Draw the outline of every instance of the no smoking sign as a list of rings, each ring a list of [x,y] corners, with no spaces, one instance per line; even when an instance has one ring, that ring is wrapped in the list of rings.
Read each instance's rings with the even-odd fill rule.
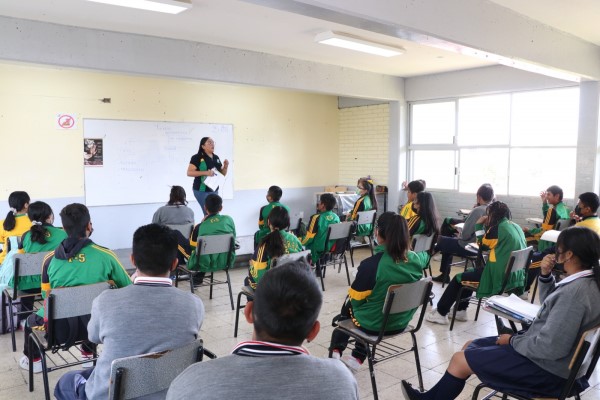
[[[56,125],[57,129],[66,130],[76,129],[77,125],[76,122],[76,118],[74,114],[68,114],[64,113],[66,114],[58,114],[56,120]]]

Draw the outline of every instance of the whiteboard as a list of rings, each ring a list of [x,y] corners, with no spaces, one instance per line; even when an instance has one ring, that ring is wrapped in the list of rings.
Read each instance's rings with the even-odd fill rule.
[[[215,152],[223,162],[226,158],[230,162],[224,186],[219,188],[219,194],[226,199],[233,199],[233,125],[225,124],[163,122],[84,119],[84,139],[102,139],[102,165],[84,166],[86,205],[91,206],[122,205],[127,204],[160,203],[169,201],[170,186],[177,185],[185,188],[188,201],[193,201],[192,185],[194,180],[186,174],[190,159],[197,152],[201,138],[205,136],[211,137],[216,141]]]

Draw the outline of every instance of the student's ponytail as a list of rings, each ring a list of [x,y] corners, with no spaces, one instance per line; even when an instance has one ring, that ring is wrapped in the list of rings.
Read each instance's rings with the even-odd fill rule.
[[[274,229],[266,236],[262,239],[261,244],[265,244],[265,249],[266,255],[270,258],[279,257],[285,253],[285,244],[281,232],[279,232],[289,228],[290,223],[288,211],[284,208],[276,205],[270,212],[267,218],[267,224]]]
[[[410,248],[410,236],[406,219],[393,212],[384,212],[378,219],[377,224],[378,234],[385,242],[386,251],[396,263],[406,261],[408,252]]]
[[[51,217],[53,213],[51,207],[45,202],[38,201],[30,204],[27,214],[33,226],[30,229],[30,235],[31,241],[41,244],[46,244],[47,242],[46,238],[47,230],[44,226],[49,225],[46,221]]]
[[[16,214],[24,209],[25,205],[29,203],[30,199],[29,195],[23,191],[15,191],[10,194],[8,201],[10,209],[3,223],[3,227],[5,231],[11,231],[15,228],[16,224]]]

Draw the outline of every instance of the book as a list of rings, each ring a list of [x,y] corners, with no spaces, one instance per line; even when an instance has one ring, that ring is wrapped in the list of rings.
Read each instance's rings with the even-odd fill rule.
[[[535,304],[532,304],[524,300],[513,294],[509,296],[500,296],[498,295],[490,297],[486,302],[486,306],[499,311],[517,319],[530,322],[534,320],[539,312],[540,306]]]
[[[558,230],[547,230],[541,235],[540,239],[543,240],[556,243],[561,232]]]

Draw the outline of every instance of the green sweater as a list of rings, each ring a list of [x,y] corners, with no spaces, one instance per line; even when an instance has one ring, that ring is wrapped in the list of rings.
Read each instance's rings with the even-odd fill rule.
[[[330,240],[327,244],[325,243],[327,236],[328,226],[332,224],[339,223],[340,221],[339,217],[332,211],[325,211],[312,215],[309,222],[306,235],[301,239],[301,244],[311,251],[311,255],[314,262],[320,259],[324,252],[326,252],[330,250],[335,242],[335,240]]]
[[[389,286],[396,284],[410,283],[420,280],[423,275],[423,270],[428,265],[429,255],[426,251],[417,253],[409,251],[405,261],[395,262],[382,245],[375,248],[376,254],[362,261],[358,268],[356,277],[349,290],[349,296],[352,307],[352,317],[355,324],[368,330],[379,331],[383,322],[383,307]],[[392,331],[404,329],[412,318],[417,309],[413,309],[401,313],[390,315],[387,326],[385,331]]]
[[[255,243],[258,244],[265,236],[269,234],[270,230],[267,222],[268,216],[272,209],[279,206],[285,208],[290,215],[290,210],[288,206],[278,202],[271,202],[260,209],[258,225],[259,229],[255,236]]]
[[[478,298],[488,297],[494,295],[499,294],[503,281],[507,265],[512,251],[519,250],[526,248],[526,241],[522,230],[520,226],[503,217],[499,224],[486,229],[483,224],[476,224],[476,231],[477,241],[481,250],[485,251],[489,250],[488,260],[484,268],[476,294]],[[522,293],[526,280],[525,272],[522,270],[512,274],[505,290]]]
[[[250,286],[254,289],[256,289],[257,285],[262,277],[270,268],[272,260],[266,253],[266,243],[262,243],[257,248],[250,262],[249,279]],[[285,231],[278,231],[282,237],[284,245],[284,254],[289,254],[301,252],[303,249],[299,239],[294,235]]]
[[[352,211],[348,219],[350,221],[354,221],[358,220],[358,212],[369,211],[373,209],[371,198],[367,195],[366,195],[359,198],[355,203]],[[373,232],[373,224],[362,224],[357,226],[356,236],[371,236]]]
[[[236,235],[235,225],[232,217],[225,215],[217,214],[207,215],[204,220],[195,227],[190,238],[190,244],[193,250],[188,261],[188,269],[196,271],[207,272],[211,272],[224,269],[232,266],[235,258],[235,249],[229,254],[224,253],[198,256],[197,251],[197,245],[198,237],[211,235],[232,234],[235,241]]]
[[[542,251],[550,247],[554,246],[554,243],[542,240],[540,240],[541,235],[548,230],[553,230],[560,219],[570,219],[569,210],[562,201],[552,207],[549,206],[545,201],[542,206],[542,212],[544,219],[541,228],[534,228],[529,230],[527,236],[531,240],[538,240],[538,251]]]

